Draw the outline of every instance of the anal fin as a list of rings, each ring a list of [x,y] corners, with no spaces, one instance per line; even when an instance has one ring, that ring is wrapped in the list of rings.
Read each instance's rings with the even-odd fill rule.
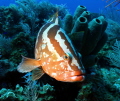
[[[40,77],[44,75],[44,72],[41,67],[37,68],[32,71],[32,80],[36,80],[40,78]]]

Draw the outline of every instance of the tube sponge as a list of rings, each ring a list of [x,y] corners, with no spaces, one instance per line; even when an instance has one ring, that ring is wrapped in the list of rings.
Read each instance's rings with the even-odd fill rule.
[[[82,32],[77,32],[70,34],[69,35],[69,36],[73,43],[75,47],[79,47],[79,51],[80,50],[82,46],[82,42],[84,34],[84,31],[80,31]]]
[[[94,18],[90,23],[89,21],[88,27],[88,31],[89,32],[85,33],[83,43],[82,48],[80,53],[85,56],[90,54],[94,49],[96,47],[97,43],[99,40],[101,35],[102,25],[102,21],[100,19],[96,18]]]
[[[90,18],[90,12],[89,11],[85,11],[80,15],[87,18],[88,21]]]
[[[82,57],[82,61],[84,66],[86,67],[90,67],[96,64],[98,60],[99,59],[95,56],[97,55],[87,55],[89,56]]]
[[[107,23],[104,17],[102,16],[100,16],[96,18],[92,19],[91,17],[91,13],[88,11],[87,10],[85,6],[78,6],[73,16],[73,17],[70,15],[68,15],[64,18],[66,19],[64,23],[64,27],[65,31],[69,33],[70,34],[68,34],[72,41],[75,46],[82,56],[82,61],[85,67],[88,67],[94,65],[96,62],[96,55],[104,45],[107,40],[107,36],[108,37],[106,33],[105,32],[105,31],[107,27]],[[71,30],[71,34],[70,32]],[[71,20],[73,21],[70,21]]]
[[[78,17],[71,32],[71,34],[75,32],[85,31],[88,25],[88,22],[86,17],[81,16],[79,17]]]
[[[108,24],[104,17],[105,16],[99,16],[98,19],[102,21],[102,32],[100,32],[104,34],[104,32],[106,29]]]
[[[65,29],[66,33],[70,33],[72,29],[73,25],[73,16],[69,14],[67,14],[64,19],[63,29]]]
[[[98,42],[96,46],[92,52],[90,53],[96,55],[104,45],[106,42],[108,38],[108,37],[107,33],[104,32],[102,36]]]
[[[76,10],[73,17],[74,19],[75,22],[77,18],[85,11],[87,11],[86,7],[84,6],[79,5],[76,9]]]

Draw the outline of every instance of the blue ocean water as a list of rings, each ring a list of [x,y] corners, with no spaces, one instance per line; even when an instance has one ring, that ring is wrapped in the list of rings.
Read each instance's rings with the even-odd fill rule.
[[[76,1],[72,0],[46,0],[54,4],[56,4],[60,5],[61,4],[66,5],[66,6],[72,14],[73,14],[73,13],[78,5],[82,5],[87,7],[88,10],[94,13],[99,13],[100,11],[105,9],[105,7],[108,3],[106,3],[106,0],[91,0],[93,1],[89,0],[74,0]],[[15,2],[15,0],[0,0],[0,6],[7,6],[12,3],[14,4]],[[35,0],[39,2],[43,0]],[[119,8],[120,8],[120,5],[116,6]],[[110,4],[111,1],[109,1]]]

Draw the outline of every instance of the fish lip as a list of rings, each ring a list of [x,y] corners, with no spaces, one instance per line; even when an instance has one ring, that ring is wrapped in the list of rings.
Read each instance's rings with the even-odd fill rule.
[[[69,76],[72,77],[77,76],[75,77],[80,76],[85,76],[85,74],[82,74],[78,75]]]
[[[58,74],[56,77],[54,76],[55,79],[59,81],[68,82],[80,82],[84,81],[85,77],[85,74],[81,71],[77,70],[79,71],[63,71],[65,72],[61,71],[57,71],[57,75]]]
[[[81,82],[85,80],[85,75],[76,75],[78,76],[73,76],[69,78],[73,81],[71,82]]]
[[[72,71],[70,72],[69,70],[69,77],[68,77],[71,81],[69,82],[80,82],[84,81],[85,77],[85,73],[83,73],[80,71]]]
[[[83,73],[80,71],[71,71],[70,74],[71,72],[71,76],[69,77],[78,76],[85,76],[85,73]]]

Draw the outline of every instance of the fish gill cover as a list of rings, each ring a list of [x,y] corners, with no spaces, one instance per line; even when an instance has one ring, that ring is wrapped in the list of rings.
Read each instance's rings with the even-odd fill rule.
[[[82,5],[79,3],[76,7],[76,9],[72,15],[66,8],[66,6],[53,4],[47,1],[40,1],[39,3],[34,0],[17,0],[16,4],[12,4],[8,6],[0,6],[0,90],[0,100],[3,101],[119,101],[120,99],[120,65],[119,66],[120,58],[120,45],[119,47],[120,39],[120,18],[119,20],[120,15],[118,11],[116,11],[117,7],[119,8],[120,3],[115,8],[113,4],[97,13],[94,13],[88,9],[91,5],[89,7]],[[24,74],[17,72],[17,67],[21,60],[21,55],[27,56],[33,58],[34,58],[34,46],[36,38],[37,33],[40,27],[47,22],[56,11],[56,8],[59,8],[60,26],[66,33],[72,41],[77,51],[81,54],[82,58],[81,59],[83,64],[86,71],[86,76],[84,82],[77,82],[73,83],[63,82],[58,81],[52,78],[48,75],[44,75],[43,77],[36,81],[31,81],[31,73],[27,74]],[[109,1],[106,5],[112,1],[113,0],[109,0]],[[84,0],[84,4],[88,3]],[[119,0],[115,2],[119,3]],[[100,0],[102,2],[106,2],[104,1]]]

